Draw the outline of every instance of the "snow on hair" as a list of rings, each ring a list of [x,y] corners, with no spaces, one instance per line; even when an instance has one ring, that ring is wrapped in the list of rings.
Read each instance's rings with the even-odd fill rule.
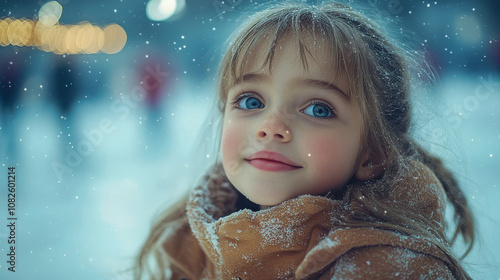
[[[440,159],[432,155],[415,142],[409,134],[411,123],[410,89],[410,68],[423,66],[414,56],[412,51],[406,50],[384,33],[384,29],[368,18],[348,5],[327,2],[320,5],[294,4],[279,4],[261,11],[250,17],[234,35],[222,60],[218,77],[218,109],[223,114],[226,106],[228,89],[244,76],[244,68],[253,53],[266,53],[261,65],[271,70],[275,52],[282,40],[293,37],[298,43],[298,50],[303,67],[307,69],[306,56],[311,54],[310,49],[316,44],[327,47],[331,68],[330,75],[342,75],[347,78],[350,86],[348,94],[353,102],[357,102],[363,121],[363,134],[362,145],[373,157],[374,161],[382,161],[386,166],[386,175],[382,189],[369,189],[361,187],[346,191],[344,199],[356,200],[375,216],[383,218],[385,222],[374,225],[415,235],[423,236],[438,246],[448,254],[456,275],[464,279],[470,278],[450,252],[447,240],[438,234],[439,230],[433,228],[443,225],[428,225],[418,215],[396,205],[384,204],[383,196],[402,178],[408,163],[413,160],[418,160],[430,168],[441,182],[449,200],[454,207],[457,226],[452,242],[459,233],[469,245],[469,251],[474,241],[474,221],[466,200],[453,175],[443,164]],[[182,200],[177,207],[168,209],[156,223],[137,260],[136,276],[140,278],[148,255],[159,255],[158,250],[162,250],[161,231],[165,231],[169,222],[178,219],[184,211],[186,201]],[[371,223],[363,220],[347,220],[345,224],[358,225]],[[165,271],[169,265],[158,259],[159,271]]]

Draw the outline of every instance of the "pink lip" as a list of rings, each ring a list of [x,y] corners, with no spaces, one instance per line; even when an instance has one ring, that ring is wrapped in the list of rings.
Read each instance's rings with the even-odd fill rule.
[[[295,170],[303,167],[298,165],[281,154],[269,151],[261,151],[252,155],[246,159],[249,163],[251,165],[259,169],[267,171],[286,171]]]

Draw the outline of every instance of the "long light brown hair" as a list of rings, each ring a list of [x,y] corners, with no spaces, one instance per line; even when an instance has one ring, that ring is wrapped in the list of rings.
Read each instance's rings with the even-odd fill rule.
[[[449,247],[460,234],[468,245],[465,255],[470,251],[474,242],[474,220],[465,197],[452,173],[445,167],[439,158],[429,153],[411,137],[410,69],[421,68],[423,64],[414,56],[412,51],[406,50],[384,33],[382,28],[362,14],[343,4],[335,3],[327,3],[315,6],[304,4],[280,4],[255,14],[235,34],[221,63],[218,79],[218,107],[222,115],[226,107],[228,90],[244,75],[243,70],[251,54],[261,50],[267,54],[262,62],[262,66],[271,69],[276,48],[284,37],[293,38],[297,41],[302,64],[307,70],[307,61],[306,56],[311,54],[308,38],[312,35],[314,41],[326,47],[330,58],[331,74],[342,73],[349,83],[351,99],[359,106],[363,122],[362,147],[370,153],[386,160],[386,173],[391,176],[384,176],[384,187],[380,189],[367,188],[362,185],[345,190],[342,198],[361,205],[379,220],[376,224],[357,216],[343,222],[350,226],[372,226],[391,229],[426,238],[444,251],[453,265],[452,271],[456,277],[462,279],[470,279]],[[433,225],[419,215],[399,205],[387,204],[385,198],[389,190],[404,176],[406,163],[414,160],[420,161],[432,170],[440,181],[453,208],[456,228],[451,240],[447,240],[440,225]],[[157,221],[138,258],[137,265],[138,279],[145,268],[148,256],[154,255],[159,268],[161,278],[165,277],[164,271],[168,264],[168,258],[161,257],[162,234],[169,222],[183,217],[185,205],[185,199],[176,206],[170,209]]]

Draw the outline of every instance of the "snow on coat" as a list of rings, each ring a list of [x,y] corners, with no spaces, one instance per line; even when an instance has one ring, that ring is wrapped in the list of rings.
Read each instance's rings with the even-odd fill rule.
[[[257,211],[246,209],[235,209],[237,192],[227,179],[220,165],[217,171],[206,176],[203,183],[194,189],[186,205],[186,212],[173,221],[163,247],[169,259],[172,279],[362,279],[454,279],[452,266],[445,253],[435,245],[421,237],[373,227],[347,227],[338,219],[344,215],[363,214],[361,208],[321,196],[303,195],[268,209]],[[399,200],[439,225],[444,225],[445,199],[441,184],[432,171],[420,163],[414,162],[407,176],[391,193],[390,199]]]

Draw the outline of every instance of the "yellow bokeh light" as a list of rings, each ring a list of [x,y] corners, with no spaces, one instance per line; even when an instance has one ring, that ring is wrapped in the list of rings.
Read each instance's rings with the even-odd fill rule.
[[[33,26],[31,21],[27,21],[23,19],[17,19],[13,21],[2,21],[2,24],[0,24],[0,40],[3,46],[9,44],[17,46],[28,46],[32,44],[32,33]]]
[[[77,34],[76,41],[77,48],[83,52],[83,53],[87,53],[86,51],[89,47],[91,43],[91,41],[94,35],[94,30],[93,26],[89,23],[84,23],[82,27],[78,32]]]
[[[33,37],[34,31],[33,33],[34,27],[34,23],[31,21],[27,20],[23,20],[20,27],[22,36],[21,37],[20,39],[23,45],[26,46],[33,46]]]
[[[0,45],[5,47],[6,46],[10,44],[8,37],[8,30],[9,26],[12,21],[10,18],[7,18],[3,20],[0,20]]]
[[[52,52],[51,45],[55,38],[55,30],[54,26],[50,27],[43,26],[41,29],[40,40],[40,44],[38,47],[42,50],[46,52]]]
[[[76,43],[76,38],[79,31],[81,27],[80,25],[74,25],[69,28],[65,38],[65,45],[69,54],[76,54],[80,51],[79,50]]]
[[[62,25],[57,25],[55,26],[54,27],[54,39],[51,43],[50,48],[54,53],[59,54],[66,54],[67,50],[65,41],[65,37],[67,33],[68,30],[66,26]]]
[[[112,24],[105,27],[103,31],[105,37],[104,44],[101,49],[102,52],[109,54],[113,54],[118,52],[122,50],[127,40],[127,36],[125,30],[120,26],[116,24]]]
[[[18,18],[10,23],[7,30],[8,34],[8,39],[9,43],[16,46],[20,46],[19,38],[19,33],[17,29],[21,22]]]
[[[94,53],[98,53],[103,45],[104,43],[105,38],[103,31],[100,27],[96,26],[93,26],[93,35],[90,39],[90,43],[84,51],[86,53],[90,53],[88,54]]]
[[[88,22],[82,22],[76,25],[65,25],[61,24],[47,25],[41,21],[34,21],[30,20],[5,18],[0,20],[0,46],[6,46],[10,45],[21,46],[34,46],[46,52],[52,52],[58,54],[92,54],[102,52],[108,54],[113,54],[122,50],[126,43],[127,35],[124,29],[120,26],[116,24],[110,24],[103,29]]]

